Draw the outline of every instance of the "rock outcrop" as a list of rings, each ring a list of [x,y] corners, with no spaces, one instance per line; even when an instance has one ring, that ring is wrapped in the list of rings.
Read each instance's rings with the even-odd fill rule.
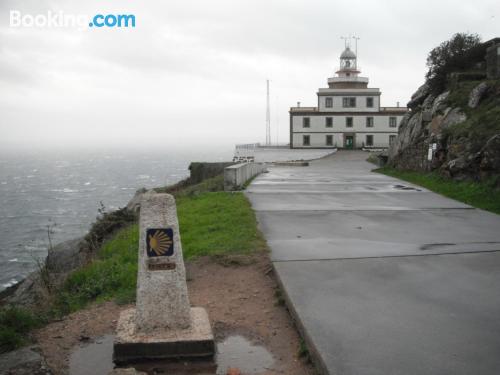
[[[481,82],[462,82],[455,87],[438,95],[433,95],[425,83],[413,95],[408,105],[410,109],[401,122],[398,137],[388,151],[388,164],[398,169],[424,171],[437,171],[442,175],[456,179],[468,179],[479,180],[500,174],[500,113],[498,109],[500,102],[500,81],[485,81]],[[433,145],[432,159],[428,161],[429,149]]]
[[[0,355],[0,374],[9,375],[51,375],[52,372],[47,365],[45,360],[41,354],[39,347],[35,346],[26,347]]]

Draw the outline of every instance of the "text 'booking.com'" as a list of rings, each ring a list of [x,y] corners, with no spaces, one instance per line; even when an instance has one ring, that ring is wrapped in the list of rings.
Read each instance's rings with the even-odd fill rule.
[[[136,28],[136,17],[132,14],[97,14],[93,16],[89,16],[84,14],[70,14],[62,11],[56,12],[49,11],[43,14],[24,14],[18,10],[10,10],[10,27],[47,28],[77,28],[81,30],[91,28]]]

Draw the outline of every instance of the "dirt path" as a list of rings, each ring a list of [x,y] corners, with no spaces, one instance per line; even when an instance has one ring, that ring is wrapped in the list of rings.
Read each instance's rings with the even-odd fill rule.
[[[191,305],[205,307],[208,311],[217,342],[221,342],[231,336],[242,335],[254,345],[261,345],[268,350],[274,358],[274,363],[263,372],[257,373],[268,375],[273,374],[302,375],[314,374],[312,367],[297,356],[299,348],[299,338],[286,309],[280,302],[276,295],[277,285],[266,253],[249,257],[223,258],[216,262],[208,258],[203,258],[187,263],[187,274]],[[69,374],[69,356],[77,345],[82,345],[106,334],[113,334],[119,312],[128,306],[119,306],[112,302],[107,302],[73,314],[59,322],[55,322],[37,332],[37,338],[49,365],[56,374]]]

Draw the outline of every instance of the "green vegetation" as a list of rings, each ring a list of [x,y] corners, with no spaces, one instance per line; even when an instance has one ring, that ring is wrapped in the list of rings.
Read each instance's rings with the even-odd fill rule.
[[[24,309],[11,306],[6,306],[0,310],[0,353],[1,353],[16,349],[24,345],[30,341],[29,336],[29,332],[33,329],[41,326],[45,321],[42,317],[34,314]]]
[[[301,337],[300,339],[299,346],[298,350],[297,355],[299,358],[308,358],[309,356],[309,351],[305,342]]]
[[[104,243],[99,252],[98,258],[88,265],[72,273],[66,281],[55,302],[55,306],[62,314],[78,310],[93,300],[100,301],[115,298],[118,302],[123,303],[135,300],[135,294],[137,271],[137,253],[139,233],[137,225],[133,225],[119,231],[114,238]]]
[[[135,215],[123,209],[108,213],[102,207],[98,218],[85,240],[95,256],[89,264],[71,273],[63,285],[58,290],[53,292],[42,311],[33,312],[10,306],[0,309],[0,352],[12,350],[29,342],[29,332],[53,319],[83,308],[90,303],[96,301],[114,300],[118,303],[129,303],[135,300],[138,265],[137,258],[139,231]],[[249,202],[242,193],[223,193],[223,175],[218,175],[206,179],[197,184],[185,183],[181,189],[178,184],[171,187],[157,189],[157,191],[173,193],[176,198],[184,256],[187,259],[199,256],[212,256],[217,261],[228,266],[249,264],[251,260],[250,253],[267,249],[265,241],[257,227],[256,218]]]
[[[438,94],[444,91],[448,83],[448,75],[451,73],[469,71],[474,68],[476,64],[483,61],[486,53],[486,47],[481,43],[480,38],[477,34],[457,33],[449,40],[442,43],[431,51],[427,58],[427,65],[429,69],[426,75],[427,82],[431,90],[434,94]]]
[[[282,292],[281,289],[276,289],[274,295],[276,299],[276,301],[275,305],[284,306],[286,302]]]
[[[206,192],[215,192],[224,190],[224,178],[222,174],[209,178],[199,183],[192,185],[184,186],[180,188],[179,185],[181,183],[175,185],[153,189],[158,193],[168,193],[174,195],[177,199],[177,197],[188,196],[192,196]]]
[[[180,229],[185,259],[195,256],[226,254],[247,253],[258,250],[266,249],[265,241],[258,230],[255,215],[247,198],[241,193],[232,193],[217,192],[201,194],[193,197],[182,197],[177,200]]]
[[[182,195],[176,200],[184,255],[186,259],[204,255],[218,256],[230,254],[245,254],[266,248],[265,242],[257,228],[255,216],[247,199],[242,193],[201,193],[199,188],[194,196]],[[138,225],[136,224],[121,230],[110,240],[103,244],[96,259],[87,266],[72,273],[57,296],[55,306],[58,313],[68,313],[82,308],[92,301],[100,301],[113,299],[119,303],[128,303],[134,301],[135,297],[137,269],[137,251],[139,238]]]
[[[467,104],[470,92],[480,81],[474,81],[461,83],[459,87],[451,92],[448,101],[452,106],[460,106],[467,116],[467,120],[444,130],[444,135],[448,137],[461,138],[466,138],[473,147],[476,152],[484,145],[486,141],[494,135],[500,133],[500,95],[487,95],[478,107],[474,109],[470,109]],[[494,81],[486,81],[489,87],[489,91],[493,93],[500,93],[500,80]]]
[[[407,181],[424,187],[435,192],[478,208],[500,214],[500,189],[496,188],[500,182],[500,176],[483,182],[477,182],[465,181],[459,182],[440,176],[435,173],[424,173],[412,171],[401,171],[386,167],[374,170],[381,173]]]
[[[85,246],[87,251],[91,253],[96,253],[106,239],[110,238],[116,231],[133,223],[137,220],[135,213],[123,208],[110,212],[106,212],[106,209],[101,201],[101,206],[98,211],[99,215],[96,220],[92,225],[89,232],[85,237]]]

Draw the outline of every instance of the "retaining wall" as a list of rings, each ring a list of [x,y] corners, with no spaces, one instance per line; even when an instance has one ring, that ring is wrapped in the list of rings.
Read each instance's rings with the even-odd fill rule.
[[[224,168],[224,190],[227,191],[237,190],[241,189],[248,180],[257,175],[265,171],[266,169],[265,165],[261,163],[242,163],[231,166]]]

